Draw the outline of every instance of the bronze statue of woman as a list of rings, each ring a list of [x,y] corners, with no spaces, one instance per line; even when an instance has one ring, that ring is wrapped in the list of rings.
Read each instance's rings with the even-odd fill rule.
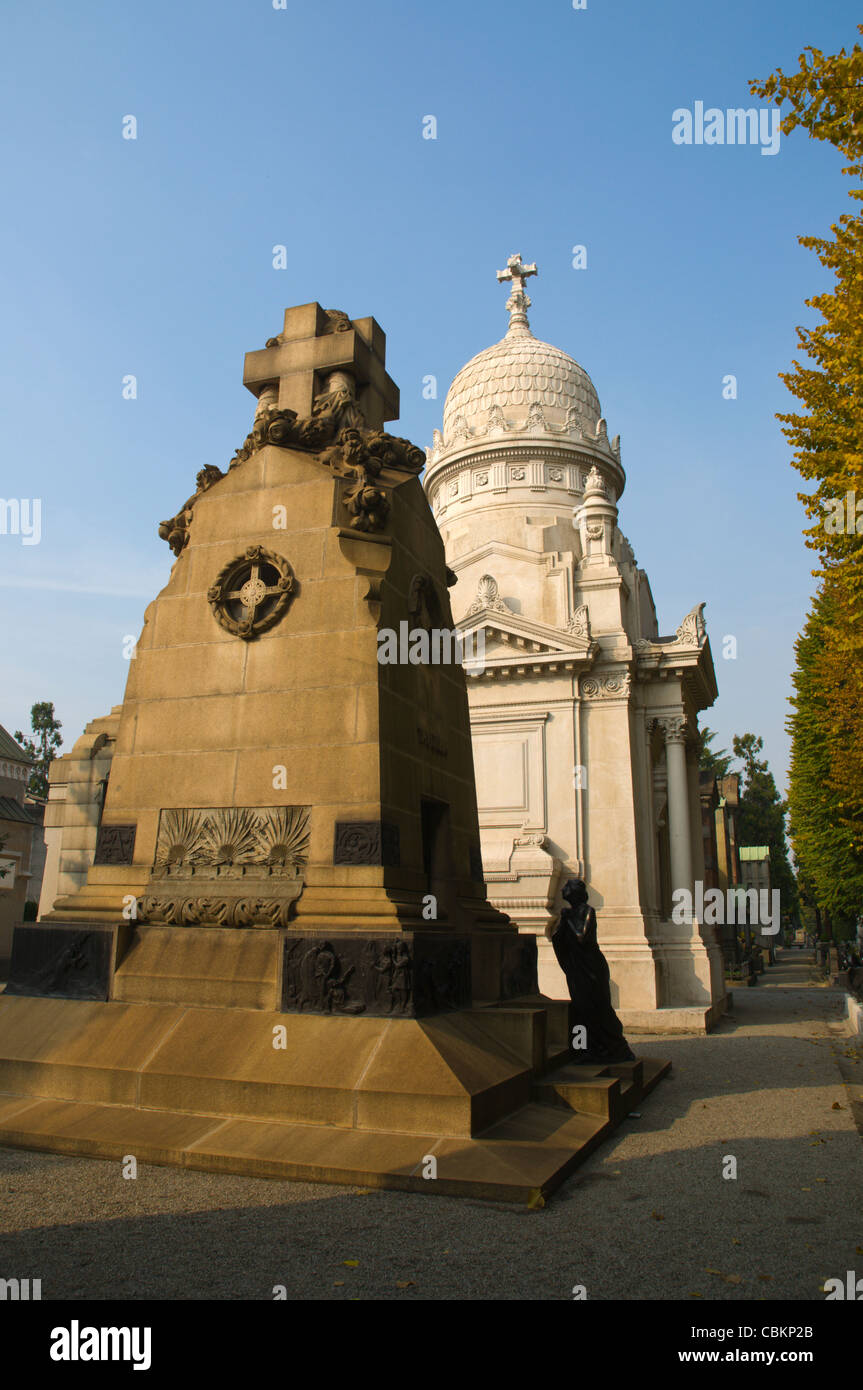
[[[586,1048],[576,1050],[574,1061],[589,1063],[635,1060],[625,1038],[622,1026],[611,1003],[609,967],[598,945],[596,913],[589,904],[586,886],[581,879],[571,878],[565,883],[562,892],[566,905],[557,923],[546,929],[557,959],[565,975],[573,1006],[571,1021],[573,1026],[582,1025],[586,1028]]]

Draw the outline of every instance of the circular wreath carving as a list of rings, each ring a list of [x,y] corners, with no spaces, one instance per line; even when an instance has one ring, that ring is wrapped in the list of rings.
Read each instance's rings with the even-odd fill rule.
[[[274,626],[283,617],[297,585],[290,564],[283,557],[260,546],[251,546],[244,553],[223,567],[207,594],[216,621],[227,631],[245,640],[251,639]]]

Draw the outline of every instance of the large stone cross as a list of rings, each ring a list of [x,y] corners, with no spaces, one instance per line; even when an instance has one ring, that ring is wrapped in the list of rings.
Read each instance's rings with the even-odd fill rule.
[[[381,429],[385,421],[398,419],[399,391],[385,370],[385,335],[373,317],[351,321],[344,312],[324,310],[317,302],[286,309],[283,330],[262,349],[246,353],[244,383],[262,405],[266,404],[294,410],[303,419],[311,415],[316,398],[350,378],[364,419],[370,428]]]
[[[508,257],[507,269],[496,271],[498,282],[511,281],[513,286],[512,292],[507,300],[506,307],[510,312],[510,330],[514,327],[529,328],[526,310],[530,307],[531,301],[524,289],[526,277],[538,274],[536,263],[525,265],[522,261],[520,252]]]

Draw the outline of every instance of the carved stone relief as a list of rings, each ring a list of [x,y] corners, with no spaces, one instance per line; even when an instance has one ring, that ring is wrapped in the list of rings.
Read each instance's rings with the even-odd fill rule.
[[[589,616],[589,610],[587,605],[581,605],[574,612],[567,626],[567,630],[578,642],[589,643],[591,639]]]
[[[225,565],[208,591],[207,597],[216,620],[225,630],[245,640],[250,640],[273,627],[284,615],[297,585],[289,562],[281,556],[260,546],[251,546],[241,555]]]
[[[706,625],[703,618],[704,603],[699,603],[686,616],[676,631],[676,642],[684,645],[701,646],[706,636]]]
[[[207,465],[196,474],[196,491],[184,504],[175,516],[160,523],[158,529],[159,536],[167,542],[173,554],[178,557],[189,541],[189,530],[193,517],[193,510],[199,496],[225,475],[216,465]]]
[[[414,1017],[469,1007],[471,1000],[471,970],[469,938],[447,933],[415,933],[387,936],[358,933],[331,935],[289,933],[285,939],[282,1012]]]
[[[308,856],[310,807],[281,807],[255,808],[172,808],[161,811],[154,862],[149,887],[141,899],[138,916],[141,921],[181,926],[210,925],[230,927],[283,926],[291,919],[293,904],[301,893]]]
[[[629,695],[631,684],[631,674],[627,671],[621,671],[602,676],[590,676],[581,678],[580,689],[583,698],[590,699],[621,698]]]
[[[95,865],[127,865],[133,863],[134,848],[136,832],[136,825],[105,825],[100,826],[98,830],[94,861]]]
[[[398,867],[400,863],[400,846],[398,826],[387,822],[371,821],[367,822],[336,822],[334,840],[334,864],[361,865],[372,865],[388,867]]]
[[[492,575],[485,574],[478,580],[476,595],[468,609],[466,616],[470,616],[486,610],[508,613],[512,612],[499,594],[499,590],[497,582]]]

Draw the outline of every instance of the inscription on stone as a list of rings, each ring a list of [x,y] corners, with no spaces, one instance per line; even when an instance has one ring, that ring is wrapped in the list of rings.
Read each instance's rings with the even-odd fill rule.
[[[448,757],[448,747],[444,740],[433,732],[420,726],[417,726],[417,735],[420,745],[426,748],[440,756],[444,757]]]

